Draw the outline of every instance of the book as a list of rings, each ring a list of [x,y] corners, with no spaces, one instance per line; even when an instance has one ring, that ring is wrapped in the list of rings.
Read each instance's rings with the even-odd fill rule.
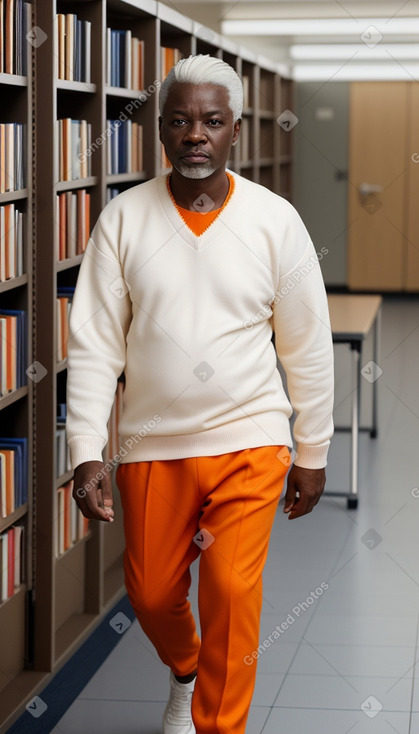
[[[1,579],[0,600],[3,601],[7,600],[8,596],[8,541],[7,532],[5,532],[0,535],[0,565]]]
[[[0,309],[0,320],[3,324],[1,328],[1,376],[2,396],[12,391],[27,384],[27,377],[26,373],[27,363],[27,341],[26,312],[22,310],[4,309]]]
[[[57,542],[57,547],[58,551],[57,555],[61,555],[65,552],[64,537],[64,516],[65,494],[65,490],[64,486],[57,489],[57,513],[56,520]]]
[[[75,31],[76,15],[72,13],[65,14],[65,26],[66,30],[65,37],[65,79],[73,82],[74,76],[74,35]]]
[[[143,171],[143,127],[140,123],[136,127],[136,133],[137,143],[136,141],[137,149],[137,166],[136,171]]]
[[[84,120],[75,120],[71,118],[62,118],[57,121],[58,125],[59,165],[59,179],[65,181],[82,178],[91,175],[91,157],[86,156],[86,160],[83,165],[79,157],[82,151],[82,140],[86,142],[85,149],[89,148],[91,144],[91,124]]]
[[[22,124],[15,123],[14,127],[15,149],[14,174],[15,184],[15,190],[21,190],[25,185],[24,156],[24,128]]]
[[[15,123],[5,123],[5,181],[6,179],[5,187],[5,191],[12,191],[16,190],[15,185]]]
[[[112,174],[136,172],[142,170],[143,160],[143,143],[142,126],[128,119],[123,121],[113,120],[107,120],[107,125],[110,131],[107,141],[107,170],[108,174]]]
[[[91,82],[91,21],[83,21],[83,36],[82,73],[82,77],[81,81],[89,83]]]
[[[7,580],[7,594],[8,598],[12,597],[14,592],[14,574],[15,552],[15,537],[13,528],[11,528],[6,532],[8,543],[8,557]]]
[[[75,16],[74,39],[73,60],[74,66],[73,73],[73,77],[75,81],[81,81],[82,77],[81,69],[82,61],[82,21]]]
[[[162,81],[166,77],[170,70],[182,57],[181,51],[179,49],[175,48],[161,46],[160,52],[161,62],[161,77]]]
[[[6,128],[4,123],[0,123],[0,193],[6,193],[6,141],[5,143]]]
[[[58,260],[62,260],[66,258],[67,246],[67,219],[66,192],[57,195],[57,199],[59,203],[59,209],[58,218],[59,230],[58,253]]]
[[[121,85],[128,89],[132,88],[132,34],[130,30],[125,31],[125,39],[121,38],[121,46],[123,40],[125,40],[124,59],[121,63],[121,68],[124,75],[121,79]]]
[[[110,87],[112,83],[111,76],[111,56],[112,58],[111,45],[112,42],[111,37],[111,29],[107,26],[106,33],[106,60],[105,75],[106,73],[105,79],[105,83]]]
[[[117,187],[113,186],[108,186],[106,192],[106,203],[108,203],[120,193],[119,189]]]
[[[16,210],[17,222],[17,232],[16,236],[17,242],[17,276],[22,275],[24,272],[25,265],[24,264],[24,216],[23,212]]]
[[[77,194],[71,191],[66,193],[66,205],[67,215],[66,219],[67,223],[67,228],[66,232],[67,238],[66,257],[69,258],[74,257],[76,253],[77,225]]]
[[[5,206],[1,206],[0,209],[0,281],[6,280],[6,250],[7,246],[6,239],[7,235],[5,227]]]
[[[138,84],[133,88],[140,90],[144,89],[144,41],[139,39],[138,44]]]
[[[90,233],[90,194],[84,189],[79,189],[77,192],[77,237],[76,254],[82,254],[85,250]]]
[[[14,453],[12,449],[2,449],[0,446],[0,453],[2,465],[1,484],[0,490],[1,492],[1,505],[2,517],[6,517],[14,511],[15,507],[15,487],[14,483],[15,479],[14,458]]]
[[[84,120],[80,120],[80,152],[82,155],[82,159],[80,162],[80,177],[84,178],[88,176],[88,158],[85,154],[88,147],[87,125],[87,121],[83,119]]]
[[[22,0],[0,0],[0,72],[4,73],[20,75],[27,75],[28,71],[28,44],[26,35],[31,28],[32,8],[30,3]]]
[[[63,361],[67,356],[67,345],[69,333],[68,328],[68,318],[71,305],[71,301],[74,294],[75,286],[59,286],[57,289],[56,308],[57,326],[57,361]]]
[[[15,219],[14,206],[12,205],[4,206],[5,228],[5,240],[4,244],[5,248],[5,279],[9,279],[16,276],[16,264],[15,241]]]
[[[56,433],[56,472],[57,478],[71,469],[71,465],[69,462],[69,453],[66,440],[65,425],[60,424],[57,420]]]
[[[4,8],[5,0],[0,0],[0,73],[4,73],[4,39],[5,41],[4,34]]]
[[[135,38],[131,38],[131,51],[132,73],[132,79],[131,81],[132,89],[139,89],[139,39]]]
[[[7,367],[8,359],[7,336],[7,323],[5,319],[0,319],[0,338],[1,336],[0,345],[0,393],[2,396],[6,395],[8,391],[7,384]]]
[[[106,84],[112,86],[138,90],[142,89],[144,85],[143,73],[144,63],[144,41],[132,36],[132,30],[112,29],[108,27],[106,33]]]
[[[81,178],[80,171],[80,141],[81,143],[80,135],[81,121],[71,119],[71,179],[75,180]]]
[[[16,591],[22,582],[23,576],[23,556],[22,551],[23,547],[24,525],[18,525],[16,526],[11,526],[14,532],[15,540],[14,545],[15,545],[14,568],[14,587]]]
[[[57,240],[56,255],[58,260],[63,260],[84,253],[90,233],[90,194],[84,189],[78,189],[74,192],[65,192],[57,194],[57,212],[56,235]]]
[[[83,516],[72,496],[74,482],[72,478],[57,489],[56,502],[55,543],[55,555],[58,557],[80,540],[86,535],[89,527],[89,520]]]
[[[62,147],[62,155],[60,155],[60,162],[62,162],[62,168],[60,172],[60,180],[71,180],[71,139],[70,134],[71,118],[64,118],[58,121],[61,126],[60,142]]]
[[[23,16],[22,20],[23,24],[22,31],[22,74],[27,76],[29,72],[28,65],[29,67],[29,55],[28,48],[30,48],[27,38],[27,33],[31,30],[32,26],[32,4],[29,2],[23,2]]]
[[[59,79],[66,79],[66,58],[65,45],[66,23],[66,18],[64,14],[58,13],[56,17],[57,46],[58,52],[58,69],[57,74]]]
[[[23,75],[22,66],[22,38],[23,16],[23,0],[15,0],[14,37],[14,51],[13,58],[14,74]]]
[[[5,0],[5,56],[4,71],[10,74],[14,74],[14,44],[15,46],[14,30],[15,0]]]
[[[12,527],[0,534],[0,602],[6,601],[11,598],[22,583],[23,575],[23,550],[24,525],[12,525]]]
[[[2,473],[4,463],[4,476],[2,475],[1,495],[2,517],[6,517],[17,508],[26,503],[28,496],[28,439],[25,437],[17,438],[0,438],[0,450],[2,457]]]

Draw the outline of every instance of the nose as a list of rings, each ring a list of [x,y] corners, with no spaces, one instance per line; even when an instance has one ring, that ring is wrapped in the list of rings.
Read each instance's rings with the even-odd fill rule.
[[[186,130],[183,138],[184,142],[190,142],[196,144],[200,142],[203,142],[207,139],[205,127],[202,122],[196,121],[189,124]]]

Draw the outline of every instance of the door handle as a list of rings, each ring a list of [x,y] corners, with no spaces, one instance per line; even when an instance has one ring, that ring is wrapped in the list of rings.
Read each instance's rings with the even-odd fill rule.
[[[367,196],[374,193],[379,193],[383,191],[383,186],[374,184],[365,183],[361,183],[358,188],[358,190],[361,196]]]

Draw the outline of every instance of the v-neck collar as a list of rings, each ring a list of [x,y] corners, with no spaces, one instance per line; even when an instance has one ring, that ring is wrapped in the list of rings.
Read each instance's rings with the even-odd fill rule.
[[[218,215],[203,233],[199,236],[194,234],[184,221],[171,198],[167,188],[167,178],[169,174],[164,174],[157,179],[159,197],[164,210],[168,218],[175,230],[189,246],[196,250],[201,250],[217,237],[223,225],[223,220],[225,213],[230,211],[231,207],[236,205],[237,197],[237,178],[234,173],[228,169],[228,173],[232,175],[234,179],[234,189],[226,205],[222,208]]]

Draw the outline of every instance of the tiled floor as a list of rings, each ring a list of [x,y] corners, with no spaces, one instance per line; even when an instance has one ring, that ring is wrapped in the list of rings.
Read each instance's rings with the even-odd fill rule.
[[[402,734],[419,732],[419,674],[415,670],[415,661],[419,659],[418,638],[419,583],[418,544],[419,496],[419,393],[419,301],[388,298],[383,307],[379,432],[377,440],[361,433],[360,450],[361,497],[358,510],[347,511],[345,500],[324,496],[311,515],[290,522],[279,508],[274,526],[264,578],[264,601],[260,641],[288,618],[288,627],[259,658],[256,686],[246,734]],[[168,693],[168,674],[136,621],[54,729],[54,734],[160,734],[161,718]],[[349,415],[351,383],[349,377],[350,352],[344,346],[336,347],[336,423],[342,423]],[[330,453],[327,487],[341,489],[348,487],[349,435],[340,433],[335,436]],[[369,419],[370,384],[364,383],[362,397],[364,422]],[[191,599],[197,616],[196,589],[197,567],[194,563]],[[323,583],[327,588],[316,599],[312,592]],[[369,341],[363,356],[363,365],[371,358]]]

